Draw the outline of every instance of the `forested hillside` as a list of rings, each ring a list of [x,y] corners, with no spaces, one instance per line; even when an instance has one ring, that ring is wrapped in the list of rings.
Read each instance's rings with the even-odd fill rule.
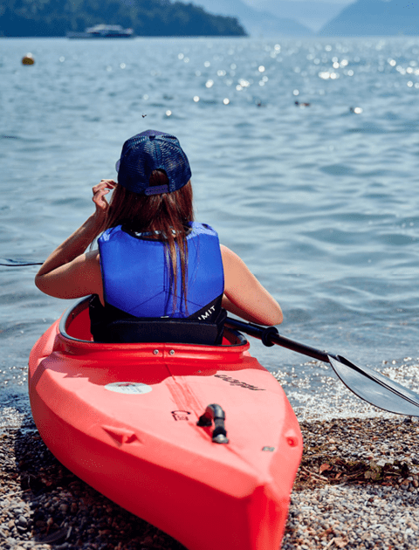
[[[23,36],[65,36],[67,31],[84,31],[86,27],[101,23],[108,24],[118,24],[128,28],[133,28],[136,35],[143,36],[194,36],[217,35],[246,35],[245,31],[235,18],[209,14],[203,8],[177,1],[173,3],[169,0],[0,0],[0,35],[12,37]]]

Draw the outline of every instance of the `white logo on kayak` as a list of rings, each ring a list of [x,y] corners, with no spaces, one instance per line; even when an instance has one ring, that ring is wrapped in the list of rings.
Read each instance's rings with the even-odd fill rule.
[[[113,392],[127,394],[143,394],[148,393],[152,391],[152,387],[146,384],[133,382],[116,382],[105,385],[105,389]]]

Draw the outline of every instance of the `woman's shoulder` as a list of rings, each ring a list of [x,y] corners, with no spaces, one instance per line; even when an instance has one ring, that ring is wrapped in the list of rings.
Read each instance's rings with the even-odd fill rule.
[[[239,255],[226,246],[222,244],[220,244],[221,255],[223,264],[224,271],[228,280],[231,276],[231,279],[238,280],[251,276],[249,269],[246,264]]]
[[[245,265],[244,264],[243,260],[233,251],[225,245],[220,243],[221,254],[224,261],[234,265],[241,264]]]

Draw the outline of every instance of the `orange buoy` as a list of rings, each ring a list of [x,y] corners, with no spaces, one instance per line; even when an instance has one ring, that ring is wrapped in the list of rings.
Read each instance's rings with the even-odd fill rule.
[[[25,65],[33,65],[35,62],[34,58],[32,54],[33,53],[27,53],[22,59],[22,64]]]

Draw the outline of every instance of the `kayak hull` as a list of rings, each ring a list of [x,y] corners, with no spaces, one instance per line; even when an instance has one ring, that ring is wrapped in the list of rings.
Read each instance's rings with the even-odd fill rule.
[[[248,352],[249,344],[235,332],[227,333],[222,346],[209,346],[174,344],[99,344],[91,341],[85,300],[59,322],[54,323],[34,346],[29,359],[29,392],[33,416],[41,436],[53,454],[71,471],[113,501],[174,537],[190,550],[278,550],[284,531],[292,486],[302,453],[302,439],[297,420],[280,385]],[[215,403],[225,410],[228,444],[219,444],[212,441],[213,426],[201,427],[196,424],[208,405]]]

